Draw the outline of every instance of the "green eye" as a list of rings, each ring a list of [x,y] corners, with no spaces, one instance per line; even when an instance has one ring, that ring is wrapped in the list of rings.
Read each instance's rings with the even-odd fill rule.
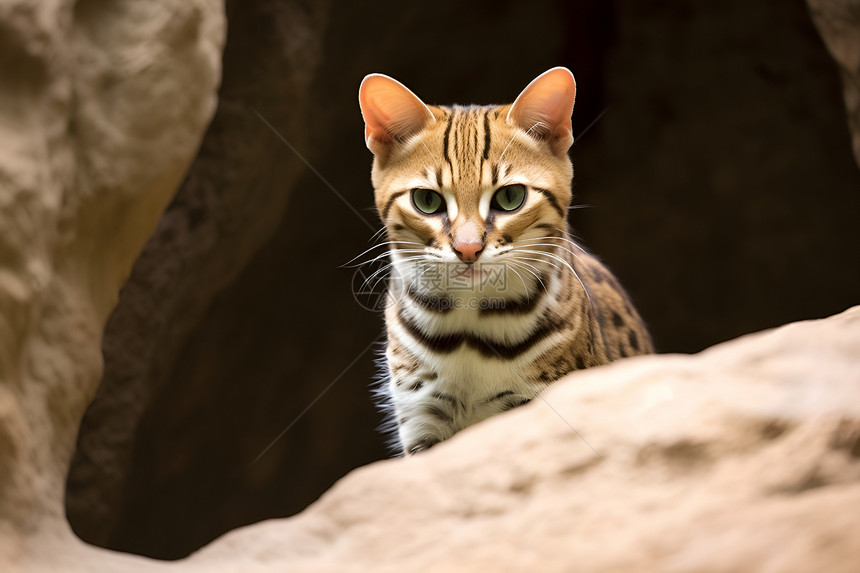
[[[515,184],[502,187],[494,194],[491,204],[492,208],[502,211],[513,211],[519,208],[524,203],[526,192],[524,185]]]
[[[422,189],[413,189],[411,195],[414,206],[421,212],[425,214],[435,214],[443,210],[445,204],[443,198],[438,192],[428,189]]]

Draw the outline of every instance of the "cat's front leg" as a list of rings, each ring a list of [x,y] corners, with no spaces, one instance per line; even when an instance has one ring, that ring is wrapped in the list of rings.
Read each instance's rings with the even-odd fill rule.
[[[393,394],[398,426],[398,434],[404,455],[412,455],[428,449],[439,442],[448,439],[459,429],[464,413],[464,406],[461,401],[450,395],[429,390],[420,394],[398,392]]]

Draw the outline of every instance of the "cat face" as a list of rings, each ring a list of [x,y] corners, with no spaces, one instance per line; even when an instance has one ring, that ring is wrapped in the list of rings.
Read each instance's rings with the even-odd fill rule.
[[[377,209],[386,228],[394,262],[401,277],[421,276],[429,265],[443,266],[456,276],[473,276],[502,271],[519,277],[526,291],[528,282],[555,267],[551,255],[559,243],[550,238],[564,236],[567,227],[566,214],[571,198],[570,187],[572,168],[567,151],[572,142],[570,118],[575,96],[575,81],[566,68],[555,68],[536,78],[511,105],[496,106],[445,107],[427,106],[403,85],[384,75],[367,75],[360,89],[360,104],[366,124],[366,143],[375,156],[372,174]],[[430,280],[420,290],[447,290]]]

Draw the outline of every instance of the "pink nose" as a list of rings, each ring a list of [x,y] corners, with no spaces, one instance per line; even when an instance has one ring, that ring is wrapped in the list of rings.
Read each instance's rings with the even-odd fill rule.
[[[468,263],[472,263],[476,261],[480,252],[482,251],[482,244],[476,242],[474,243],[462,243],[454,245],[454,249],[461,261]]]

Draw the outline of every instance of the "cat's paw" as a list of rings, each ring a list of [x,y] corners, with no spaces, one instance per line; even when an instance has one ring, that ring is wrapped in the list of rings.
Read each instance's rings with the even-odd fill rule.
[[[425,437],[407,446],[405,450],[406,455],[413,455],[430,448],[441,441],[440,439],[436,438],[429,437]]]

